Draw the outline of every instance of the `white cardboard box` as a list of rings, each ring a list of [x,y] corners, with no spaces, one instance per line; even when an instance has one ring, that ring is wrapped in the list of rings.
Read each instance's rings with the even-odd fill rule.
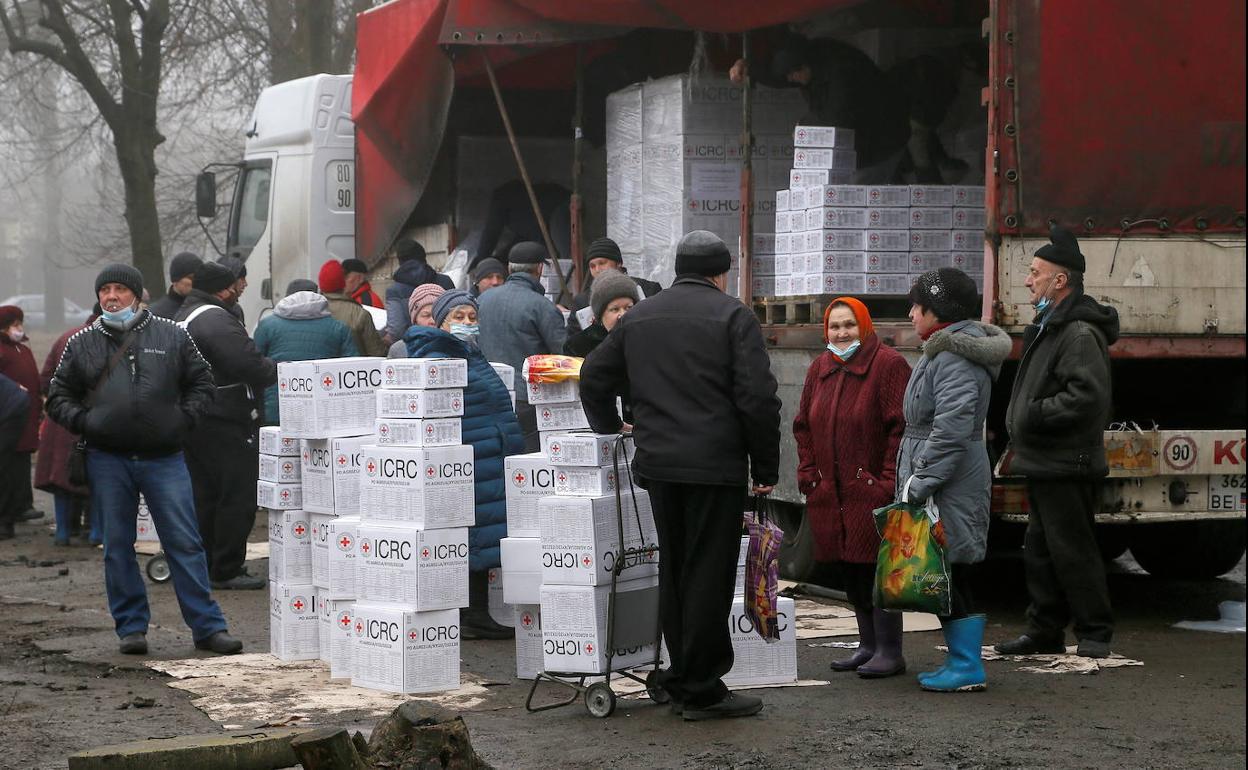
[[[373,442],[373,436],[366,436],[335,438],[330,441],[333,466],[333,512],[338,516],[360,515],[361,511],[361,497],[362,453],[363,447]]]
[[[468,548],[466,527],[424,530],[408,525],[382,525],[363,522],[358,531],[357,593],[360,600],[406,604],[423,612],[468,606]]]
[[[953,192],[953,205],[957,207],[963,207],[984,208],[986,201],[985,197],[986,189],[982,186],[958,185],[952,186]]]
[[[331,514],[335,514],[335,505],[333,479],[333,454],[330,439],[302,439],[301,444],[301,474],[303,490],[303,508],[311,512]]]
[[[748,554],[749,536],[742,536],[739,551],[737,566],[736,582],[734,588],[734,596],[741,597],[744,591],[746,559]]]
[[[559,382],[548,383],[531,382],[525,383],[528,401],[532,405],[562,403],[579,403],[579,381],[570,379]]]
[[[259,453],[277,456],[299,456],[299,439],[283,433],[278,426],[264,426],[259,429]]]
[[[794,147],[809,147],[850,149],[854,147],[854,130],[848,128],[824,126],[809,126],[797,125],[794,130]]]
[[[327,525],[328,554],[328,575],[327,586],[317,590],[328,598],[337,599],[354,599],[358,597],[357,579],[359,559],[358,535],[361,519],[357,516],[334,517]]]
[[[505,459],[507,523],[508,534],[514,537],[538,537],[539,529],[537,504],[539,499],[554,494],[555,471],[545,454],[539,453],[509,456]]]
[[[976,230],[954,230],[950,233],[951,251],[955,252],[962,251],[978,251],[982,254],[984,247],[984,236],[983,232]]]
[[[338,515],[354,515],[360,513],[361,465],[362,447],[376,442],[371,432],[367,435],[320,440],[316,439],[303,440],[302,449],[303,505],[305,510]]]
[[[329,588],[329,562],[330,538],[329,525],[336,517],[330,514],[312,513],[308,515],[311,538],[311,581],[318,589],[318,593]],[[272,567],[272,556],[270,556],[270,564]],[[272,554],[272,542],[269,548]]]
[[[966,273],[971,276],[982,276],[984,271],[984,254],[981,252],[971,251],[969,252],[951,252],[950,256],[951,258],[952,266]]]
[[[614,468],[608,467],[557,466],[555,477],[555,494],[560,496],[591,497],[613,496],[617,488],[617,478]]]
[[[427,529],[475,525],[474,484],[474,454],[471,446],[420,448],[365,445],[362,451],[362,475],[361,504],[365,520],[400,522]]]
[[[862,293],[865,286],[866,274],[839,273],[837,274],[823,274],[822,279],[822,293],[829,294],[857,294]]]
[[[410,359],[387,359],[382,372],[382,382],[381,387],[410,389],[467,388],[467,361],[463,359],[438,358]]]
[[[542,557],[542,579],[544,584],[602,585],[609,582],[621,548],[615,495],[600,497],[548,497],[539,501]],[[642,490],[625,488],[622,497],[625,508],[623,519],[624,549],[658,544],[648,495]],[[657,574],[658,551],[630,558],[626,577],[634,578]]]
[[[317,660],[319,653],[319,631],[314,589],[310,584],[292,585],[270,580],[270,652],[281,660]]]
[[[952,206],[954,201],[954,187],[946,185],[911,185],[909,205],[916,207],[939,206]]]
[[[491,366],[498,375],[508,391],[515,391],[515,372],[514,368],[507,364],[491,362]]]
[[[791,194],[788,188],[776,191],[776,197],[775,212],[791,211]]]
[[[866,193],[867,187],[860,185],[819,185],[804,189],[806,195],[805,202],[810,206],[862,207],[866,205],[867,198]]]
[[[786,233],[790,233],[794,231],[794,214],[803,217],[802,222],[804,225],[804,211],[783,210],[775,212],[775,232],[779,234]],[[800,230],[802,228],[795,228]]]
[[[520,679],[533,679],[544,670],[542,665],[543,655],[543,645],[539,602],[530,604],[517,604],[512,609],[514,620],[516,652],[516,676]]]
[[[300,459],[297,457],[260,454],[259,459],[258,478],[262,480],[280,483],[298,483],[301,479]]]
[[[932,270],[953,266],[952,253],[944,251],[926,252],[916,251],[910,253],[907,271],[913,274],[920,274]]]
[[[953,228],[958,229],[983,230],[986,226],[986,210],[982,208],[955,208],[953,211]]]
[[[909,186],[901,185],[874,185],[866,187],[867,205],[873,207],[897,207],[908,208],[910,204],[911,192]]]
[[[319,659],[329,664],[331,679],[348,679],[352,676],[354,631],[354,600],[327,598],[318,593],[317,599],[318,611],[318,619]]]
[[[910,221],[910,229],[915,230],[950,230],[953,226],[953,209],[949,207],[913,207],[909,209]]]
[[[151,512],[141,494],[140,497],[137,511],[136,526],[136,542],[159,542],[159,538],[151,516]]]
[[[556,431],[589,429],[589,423],[580,402],[572,403],[544,404],[536,408],[537,420],[537,427],[539,431]]]
[[[375,421],[375,435],[377,444],[383,446],[428,447],[457,446],[462,443],[460,417],[430,419],[379,419]]]
[[[830,172],[826,169],[813,169],[807,168],[799,169],[795,168],[790,171],[789,184],[790,189],[797,189],[806,188],[817,185],[830,184]]]
[[[615,446],[622,440],[619,434],[601,434],[585,432],[566,432],[564,433],[544,433],[541,437],[541,449],[551,465],[570,466],[612,466],[616,455]],[[622,441],[623,449],[619,459],[631,461],[635,453],[635,443],[630,439],[625,437]]]
[[[463,415],[463,389],[448,388],[446,389],[381,389],[376,392],[376,418],[381,419],[405,419],[458,417]]]
[[[797,681],[796,639],[795,628],[794,603],[791,598],[779,597],[777,604],[777,615],[780,640],[770,643],[764,641],[754,628],[753,624],[744,610],[744,601],[741,597],[734,600],[728,623],[734,652],[734,665],[722,681],[728,686],[792,684]]]
[[[321,438],[358,435],[370,431],[375,417],[375,390],[382,384],[381,370],[387,359],[372,357],[350,357],[348,358],[278,363],[278,389],[283,433],[292,437],[307,438]]]
[[[312,533],[308,514],[301,510],[271,510],[269,514],[269,579],[289,585],[312,584]]]
[[[410,607],[357,601],[354,611],[354,664],[352,668],[352,685],[398,693],[438,692],[457,689],[460,685],[460,639],[458,610],[419,612]]]
[[[909,233],[910,251],[915,252],[944,251],[951,251],[953,246],[952,231],[948,230],[922,230],[912,229]],[[965,233],[972,233],[975,231],[957,231]]]
[[[868,226],[875,229],[908,229],[910,221],[910,210],[906,208],[892,207],[873,207],[867,209]]]
[[[540,601],[539,592],[541,583],[542,561],[541,541],[537,537],[509,537],[501,538],[500,547],[503,575],[503,601],[508,604],[535,604]]]
[[[868,226],[867,210],[863,208],[847,207],[820,206],[806,209],[806,230],[831,229],[862,229]]]
[[[762,232],[753,233],[751,242],[752,246],[751,255],[757,255],[776,254],[776,238],[774,233]]]
[[[905,273],[897,274],[885,274],[873,273],[866,275],[863,293],[873,295],[888,295],[899,296],[908,294],[913,281],[913,276]]]
[[[504,603],[504,575],[501,567],[487,569],[488,600],[487,607],[489,616],[497,623],[504,626],[513,627],[514,619],[511,609]]]
[[[257,481],[257,506],[277,510],[296,510],[301,508],[302,500],[302,485],[298,483],[290,484],[282,484],[266,481]]]
[[[573,673],[603,673],[607,668],[606,652],[608,645],[607,617],[610,586],[577,586],[544,584],[541,589],[540,607],[543,642],[543,666],[547,671]],[[657,578],[652,577],[618,582],[614,610],[615,656],[610,666],[614,669],[650,664],[655,661],[658,626],[658,593]]]
[[[851,172],[855,170],[857,165],[857,156],[855,150],[845,149],[795,147],[793,157],[793,169],[827,169],[833,171]]]

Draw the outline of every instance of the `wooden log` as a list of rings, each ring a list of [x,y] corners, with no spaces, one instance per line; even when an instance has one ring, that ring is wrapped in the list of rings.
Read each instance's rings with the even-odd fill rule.
[[[344,728],[326,728],[299,736],[291,740],[290,747],[305,770],[369,770],[369,765],[361,757],[352,738]]]
[[[468,770],[492,770],[491,766],[477,755],[473,749],[466,724],[457,714],[433,704],[417,701],[410,701],[397,708],[373,730],[368,743],[368,755],[371,766],[377,770],[389,770],[396,767],[405,770],[445,769],[450,768]]]

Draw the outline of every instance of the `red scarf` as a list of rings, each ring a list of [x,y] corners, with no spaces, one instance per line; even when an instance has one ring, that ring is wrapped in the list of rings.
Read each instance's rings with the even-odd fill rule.
[[[925,333],[920,335],[920,336],[923,341],[927,341],[932,335],[938,331],[953,325],[954,322],[943,322],[937,324]]]

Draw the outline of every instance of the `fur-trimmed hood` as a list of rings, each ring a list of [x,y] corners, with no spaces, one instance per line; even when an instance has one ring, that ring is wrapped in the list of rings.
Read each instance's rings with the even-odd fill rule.
[[[1009,357],[1014,343],[1005,331],[995,325],[967,320],[936,331],[924,344],[923,349],[926,358],[933,359],[942,352],[951,352],[987,369],[995,381],[999,374],[1002,363]]]

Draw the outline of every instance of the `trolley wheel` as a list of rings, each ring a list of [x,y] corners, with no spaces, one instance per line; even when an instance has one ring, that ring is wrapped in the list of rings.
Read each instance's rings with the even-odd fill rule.
[[[647,674],[645,682],[646,690],[647,694],[654,703],[661,704],[665,704],[671,701],[670,693],[657,681],[659,672],[658,670],[653,670]]]
[[[585,691],[585,703],[588,713],[597,718],[606,718],[613,714],[616,704],[616,696],[609,686],[603,682],[591,684]]]
[[[145,568],[148,578],[155,583],[163,583],[169,580],[171,576],[171,571],[168,564],[167,558],[161,553],[149,559]]]

